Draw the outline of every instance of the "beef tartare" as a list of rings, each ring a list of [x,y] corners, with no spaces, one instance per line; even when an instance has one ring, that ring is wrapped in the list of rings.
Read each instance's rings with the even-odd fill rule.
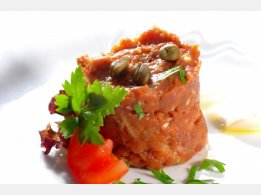
[[[189,159],[196,153],[201,150],[207,141],[207,128],[200,108],[199,95],[199,73],[201,63],[199,59],[200,53],[196,45],[189,45],[181,42],[177,36],[155,27],[143,33],[136,39],[122,39],[119,44],[114,46],[110,52],[99,57],[92,58],[87,55],[81,57],[77,59],[78,64],[80,65],[88,83],[92,83],[96,80],[103,81],[110,84],[113,87],[119,86],[124,87],[127,91],[125,98],[115,110],[115,114],[106,116],[100,132],[105,139],[110,139],[114,142],[113,153],[118,157],[125,160],[135,167],[152,168],[158,169],[166,166],[183,163]]]

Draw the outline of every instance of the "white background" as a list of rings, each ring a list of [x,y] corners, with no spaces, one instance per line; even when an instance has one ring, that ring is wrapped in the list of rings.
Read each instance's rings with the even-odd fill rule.
[[[35,12],[27,13],[1,12],[0,17],[0,118],[1,125],[0,148],[1,155],[0,160],[0,183],[73,183],[72,177],[66,171],[66,166],[62,156],[52,153],[50,157],[45,157],[42,153],[38,131],[44,128],[51,119],[48,112],[48,104],[50,99],[60,88],[64,80],[76,66],[76,57],[84,54],[97,55],[102,51],[109,51],[110,47],[121,38],[129,36],[133,37],[150,28],[154,25],[179,35],[182,41],[200,44],[202,64],[201,77],[201,94],[211,94],[219,98],[227,97],[230,106],[225,112],[229,117],[253,113],[260,114],[260,69],[260,39],[261,29],[259,25],[261,17],[261,13],[233,12],[121,12],[114,13],[108,12],[95,12],[91,13],[79,12]],[[220,183],[260,183],[261,145],[260,136],[243,136],[223,135],[208,122],[209,128],[209,142],[210,146],[209,157],[225,162],[227,171],[224,176],[214,175],[216,180]],[[168,173],[180,182],[186,177],[186,173],[192,162],[188,162],[185,166],[167,168]],[[138,176],[147,181],[156,182],[139,171],[132,171],[123,179],[129,183]]]
[[[201,0],[193,1],[195,0],[160,0],[162,1],[154,0],[134,0],[130,1],[114,0],[106,1],[108,0],[96,0],[91,2],[84,0],[46,0],[44,1],[26,0],[21,1],[17,0],[10,0],[6,1],[2,0],[0,3],[0,10],[29,11],[94,11],[98,10],[103,11],[126,11],[130,10],[135,11],[137,10],[150,11],[154,10],[159,11],[159,10],[164,11],[180,11],[209,10],[235,11],[244,10],[256,10],[260,11],[260,5],[259,0],[247,0],[249,1],[241,0],[221,0],[217,1]]]

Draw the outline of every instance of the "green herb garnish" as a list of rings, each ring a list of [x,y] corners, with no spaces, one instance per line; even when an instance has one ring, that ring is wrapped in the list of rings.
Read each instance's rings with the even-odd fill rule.
[[[125,160],[125,164],[129,167],[133,166],[131,164],[131,163]]]
[[[138,118],[139,120],[143,118],[144,114],[143,110],[140,104],[139,103],[135,103],[137,104],[133,104],[135,105],[133,106],[138,116]]]
[[[173,179],[168,175],[165,173],[163,169],[158,170],[160,171],[153,169],[149,170],[152,172],[155,177],[163,183],[166,184],[173,184],[174,180],[175,179]]]
[[[182,84],[186,84],[186,74],[185,70],[180,69],[180,67],[178,66],[175,67],[170,69],[164,72],[156,74],[153,75],[152,78],[153,83],[156,83],[167,78],[168,77],[174,74],[179,72],[179,76],[182,83]]]
[[[74,113],[71,118],[67,118],[60,123],[59,126],[63,135],[67,138],[72,136],[76,129],[78,129],[78,137],[81,144],[85,141],[96,145],[100,145],[104,143],[102,136],[99,133],[100,128],[103,124],[103,120],[106,115],[114,114],[114,109],[119,106],[121,102],[125,97],[127,90],[123,88],[117,87],[113,88],[108,84],[103,85],[103,83],[99,81],[95,80],[93,84],[88,84],[86,88],[86,80],[83,74],[80,65],[71,75],[71,81],[69,82],[66,80],[63,86],[66,94],[60,94],[54,97],[56,98],[55,105],[59,107],[55,110],[59,113],[63,114],[70,113]]]
[[[188,180],[187,180],[186,184],[213,184],[214,182],[214,180],[203,180],[195,179],[195,177],[197,170],[198,167],[194,166],[192,166],[189,172]]]
[[[60,94],[55,96],[56,102],[55,100],[54,104],[59,107],[55,110],[59,113],[64,114],[71,112],[72,112],[71,104],[70,106],[69,103],[69,98],[68,96],[63,94]]]
[[[194,180],[197,170],[197,167],[196,166],[192,166],[189,173],[188,180]]]
[[[226,171],[225,170],[224,166],[225,164],[219,161],[211,159],[206,159],[203,161],[202,162],[199,167],[199,170],[207,169],[208,170],[213,170],[213,168],[215,168],[219,171],[218,172],[222,173]]]
[[[192,166],[189,172],[188,180],[187,180],[186,184],[217,184],[213,182],[215,181],[213,180],[203,180],[195,179],[195,176],[198,169],[199,171],[204,169],[207,170],[213,170],[213,168],[215,168],[221,173],[225,172],[224,164],[225,166],[225,164],[219,161],[211,159],[204,159],[201,164],[197,167],[196,166]]]
[[[186,84],[187,80],[186,79],[186,71],[184,70],[180,70],[179,72],[179,76],[181,81],[183,85]]]
[[[185,183],[188,184],[215,184],[214,181],[214,180],[209,179],[211,180],[204,180],[192,179],[194,180],[190,180]]]
[[[126,184],[126,183],[120,180],[120,181],[115,182],[112,184]]]
[[[200,166],[192,166],[189,172],[189,175],[187,181],[186,180],[185,184],[217,184],[214,180],[210,179],[201,180],[196,178],[195,178],[197,171],[199,171],[203,169],[205,169],[209,170],[210,167],[213,167],[211,166],[205,166],[212,163],[209,162],[214,162],[215,165],[217,164],[226,165],[216,160],[205,159],[201,164]],[[174,184],[174,179],[173,179],[162,170],[164,169],[159,170],[151,169],[150,171],[152,172],[155,177],[163,183],[166,184]],[[142,182],[140,178],[136,178],[133,183],[134,184],[152,184],[150,183]],[[114,184],[125,184],[124,182],[120,181],[119,181]],[[204,166],[204,168],[200,169],[200,168],[203,164]],[[219,171],[220,173],[222,172],[220,171]],[[225,170],[224,168],[224,170],[223,173]],[[213,166],[215,167],[217,166]],[[209,163],[206,163],[207,162]]]
[[[74,118],[68,118],[64,119],[60,124],[59,122],[59,126],[61,129],[61,131],[64,137],[67,138],[71,137],[75,130],[78,126],[78,118],[76,117]]]
[[[56,110],[57,112],[64,113],[64,110],[68,109],[67,112],[67,113],[71,111],[70,108],[76,113],[79,114],[82,112],[82,108],[83,104],[86,100],[87,94],[85,86],[86,84],[86,79],[83,75],[81,67],[80,66],[76,68],[75,72],[72,72],[71,77],[71,81],[70,83],[66,80],[64,84],[63,85],[66,95],[62,94],[55,96],[56,102],[55,100],[55,105],[59,106],[58,107]],[[60,96],[66,96],[68,97],[66,100],[68,103],[66,108],[64,102],[61,106],[61,103],[56,100],[60,99]],[[58,111],[63,108],[63,112]]]
[[[136,178],[134,182],[132,183],[135,184],[149,184],[151,183],[147,183],[142,181],[141,180],[140,178]]]

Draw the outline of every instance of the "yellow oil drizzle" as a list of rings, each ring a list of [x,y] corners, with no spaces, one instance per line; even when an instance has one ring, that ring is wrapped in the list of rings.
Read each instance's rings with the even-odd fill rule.
[[[227,134],[240,135],[253,134],[257,134],[261,133],[261,120],[260,120],[256,118],[250,118],[240,119],[232,120],[234,121],[229,123],[229,122],[221,116],[217,114],[213,113],[209,114],[207,114],[208,119],[219,129],[223,132]]]
[[[201,108],[206,116],[213,125],[218,129],[224,133],[228,134],[239,135],[257,134],[261,133],[261,115],[259,114],[254,115],[257,111],[251,111],[247,113],[242,109],[241,113],[234,113],[239,111],[237,110],[233,111],[233,104],[231,107],[231,102],[227,102],[226,98],[211,93],[207,93],[200,96],[200,104]]]
[[[250,119],[239,119],[241,120],[237,120],[229,125],[225,126],[223,129],[225,133],[232,134],[257,134],[261,132],[260,121],[254,121]]]
[[[254,131],[250,129],[228,129],[230,130],[226,129],[222,129],[224,133],[232,135],[247,135],[258,134],[261,132],[259,131]]]

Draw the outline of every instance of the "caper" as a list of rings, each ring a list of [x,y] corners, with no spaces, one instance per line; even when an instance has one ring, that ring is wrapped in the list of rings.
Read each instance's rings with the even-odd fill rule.
[[[130,62],[130,57],[128,56],[124,56],[119,59],[112,62],[110,68],[110,75],[112,78],[116,78],[124,76],[127,74],[128,67]]]
[[[135,65],[132,71],[131,77],[133,82],[138,85],[144,85],[150,80],[151,76],[151,72],[147,65],[140,63],[139,63]]]
[[[159,51],[159,57],[164,60],[170,61],[174,61],[177,60],[180,54],[179,47],[176,45],[172,43],[168,44],[167,44],[161,47]]]

